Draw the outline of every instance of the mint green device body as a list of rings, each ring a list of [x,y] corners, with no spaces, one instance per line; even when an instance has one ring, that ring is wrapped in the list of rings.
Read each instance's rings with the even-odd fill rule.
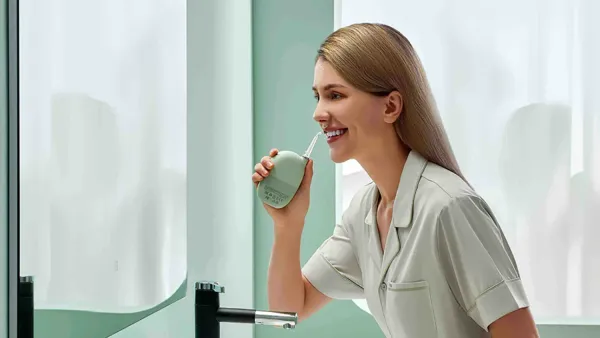
[[[269,175],[259,182],[257,189],[257,195],[262,202],[277,209],[283,208],[288,205],[295,195],[304,177],[305,169],[310,157],[310,155],[321,132],[319,132],[313,139],[303,156],[291,151],[281,151],[271,158],[274,167],[270,170]]]
[[[259,182],[257,190],[259,199],[266,204],[278,209],[287,206],[295,195],[303,179],[306,165],[308,162],[308,157],[301,156],[294,152],[290,151],[281,151],[271,159],[274,165],[269,174],[263,181]]]

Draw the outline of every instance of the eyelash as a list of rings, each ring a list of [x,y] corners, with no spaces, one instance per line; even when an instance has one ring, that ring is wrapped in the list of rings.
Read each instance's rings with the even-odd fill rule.
[[[342,98],[342,95],[336,92],[332,92],[329,96],[330,99],[333,100],[337,100]],[[320,99],[318,94],[315,94],[314,96],[317,101]]]

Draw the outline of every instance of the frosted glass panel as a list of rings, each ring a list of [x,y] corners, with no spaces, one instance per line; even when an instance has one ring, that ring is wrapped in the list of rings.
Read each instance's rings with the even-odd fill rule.
[[[186,279],[187,269],[186,246],[186,1],[180,0],[20,0],[20,129],[21,275],[33,275],[35,279],[35,310],[75,310],[110,313],[135,313],[154,308],[174,295]]]
[[[600,2],[593,0],[556,0],[544,1],[530,0],[483,1],[476,0],[376,1],[345,0],[340,2],[338,15],[342,26],[360,22],[381,22],[395,27],[410,39],[423,61],[451,141],[463,171],[479,193],[491,204],[512,247],[538,323],[600,323],[600,246],[597,242],[600,235],[600,78],[600,23],[596,20],[600,10]],[[341,183],[341,204],[345,209],[356,190],[369,178],[355,162],[343,164]]]

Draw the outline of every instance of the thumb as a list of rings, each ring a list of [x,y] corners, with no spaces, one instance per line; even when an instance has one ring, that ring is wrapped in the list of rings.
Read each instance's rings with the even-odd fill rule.
[[[313,173],[313,160],[311,159],[310,158],[305,168],[305,171],[303,179],[300,185],[300,186],[299,190],[304,191],[309,189],[312,181]]]

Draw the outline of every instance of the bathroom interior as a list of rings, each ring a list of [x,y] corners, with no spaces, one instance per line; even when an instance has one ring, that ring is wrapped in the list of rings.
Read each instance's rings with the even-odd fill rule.
[[[0,304],[0,338],[16,338],[24,319],[32,322],[28,335],[18,338],[121,338],[198,337],[195,307],[199,290],[217,291],[221,307],[267,311],[267,271],[273,238],[272,223],[250,181],[253,165],[273,147],[302,153],[319,128],[312,118],[315,103],[311,89],[315,54],[322,40],[337,28],[360,22],[380,22],[393,26],[411,39],[423,62],[457,158],[471,182],[495,210],[515,254],[540,335],[545,338],[600,338],[600,232],[600,95],[600,21],[599,0],[505,0],[501,1],[453,0],[392,1],[385,0],[0,0],[0,24],[1,194],[0,269]],[[326,144],[318,140],[311,154],[315,164],[310,206],[302,239],[301,259],[304,263],[330,234],[355,192],[371,180],[357,162],[332,163]],[[219,336],[234,338],[383,337],[364,300],[333,301],[311,318],[286,331],[280,326],[222,320]],[[30,313],[18,311],[19,286],[31,286]]]

